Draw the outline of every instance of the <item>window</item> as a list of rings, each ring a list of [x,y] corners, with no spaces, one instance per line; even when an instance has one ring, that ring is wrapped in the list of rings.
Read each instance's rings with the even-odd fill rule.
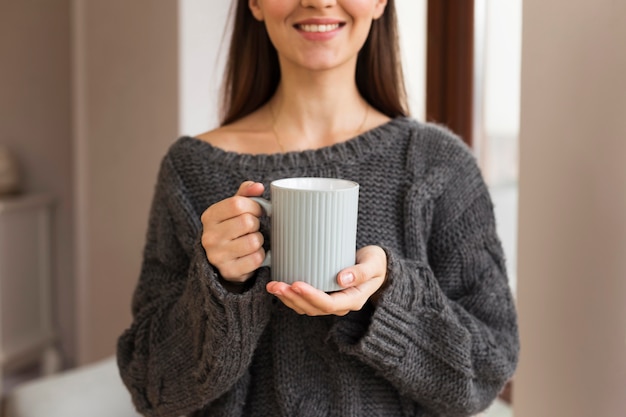
[[[474,109],[474,147],[485,178],[490,188],[496,211],[497,224],[507,258],[508,271],[511,287],[515,291],[517,279],[516,270],[517,232],[518,150],[520,96],[522,0],[475,0]]]

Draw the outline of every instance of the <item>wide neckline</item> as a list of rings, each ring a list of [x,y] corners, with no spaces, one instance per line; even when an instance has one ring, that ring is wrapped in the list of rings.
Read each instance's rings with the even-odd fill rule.
[[[248,169],[261,170],[269,167],[280,166],[284,168],[295,167],[318,166],[325,163],[335,163],[339,161],[346,163],[359,159],[394,140],[401,131],[406,131],[409,126],[415,124],[414,120],[407,117],[397,117],[345,141],[335,144],[320,148],[301,151],[292,151],[284,153],[256,154],[240,153],[223,149],[203,140],[187,135],[180,137],[176,145],[190,147],[191,151],[209,159],[213,163],[229,167],[244,167]]]

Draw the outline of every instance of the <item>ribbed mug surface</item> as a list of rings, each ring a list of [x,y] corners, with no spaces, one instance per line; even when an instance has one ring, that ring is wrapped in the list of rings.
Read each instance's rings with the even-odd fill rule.
[[[289,178],[275,181],[271,185],[272,207],[271,258],[272,279],[289,283],[304,281],[323,291],[333,291],[341,289],[336,280],[337,273],[344,268],[354,265],[355,261],[359,187],[357,183],[347,180],[323,178]]]

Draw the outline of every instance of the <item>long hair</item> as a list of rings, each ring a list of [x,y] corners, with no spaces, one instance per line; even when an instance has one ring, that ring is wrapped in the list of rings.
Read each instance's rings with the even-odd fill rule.
[[[280,68],[277,52],[270,39],[263,22],[256,20],[249,9],[247,0],[237,0],[231,13],[232,23],[232,32],[221,93],[222,101],[221,125],[227,125],[253,112],[267,102],[275,92],[280,80]],[[364,45],[358,54],[355,77],[357,88],[365,100],[376,109],[391,118],[408,115],[407,99],[402,70],[400,56],[396,13],[394,0],[388,0],[384,14],[378,19],[374,21]]]

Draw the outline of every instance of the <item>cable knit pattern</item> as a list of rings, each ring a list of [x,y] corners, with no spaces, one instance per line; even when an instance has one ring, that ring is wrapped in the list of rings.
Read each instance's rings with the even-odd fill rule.
[[[151,211],[141,274],[132,302],[133,323],[118,340],[118,366],[138,410],[147,416],[283,416],[287,417],[470,416],[486,408],[516,369],[519,346],[515,307],[508,285],[501,244],[497,238],[491,200],[473,156],[463,143],[445,128],[400,117],[344,143],[317,150],[271,155],[244,155],[224,151],[189,136],[176,140],[162,162]],[[243,180],[263,181],[269,199],[269,183],[274,179],[299,176],[332,177],[350,179],[360,184],[357,246],[380,245],[388,255],[388,285],[377,302],[342,317],[310,317],[298,315],[265,291],[269,276],[268,267],[259,269],[243,294],[230,293],[221,286],[216,268],[209,264],[200,241],[202,226],[199,217],[208,206],[234,194]],[[269,243],[267,222],[262,222],[262,231]]]

